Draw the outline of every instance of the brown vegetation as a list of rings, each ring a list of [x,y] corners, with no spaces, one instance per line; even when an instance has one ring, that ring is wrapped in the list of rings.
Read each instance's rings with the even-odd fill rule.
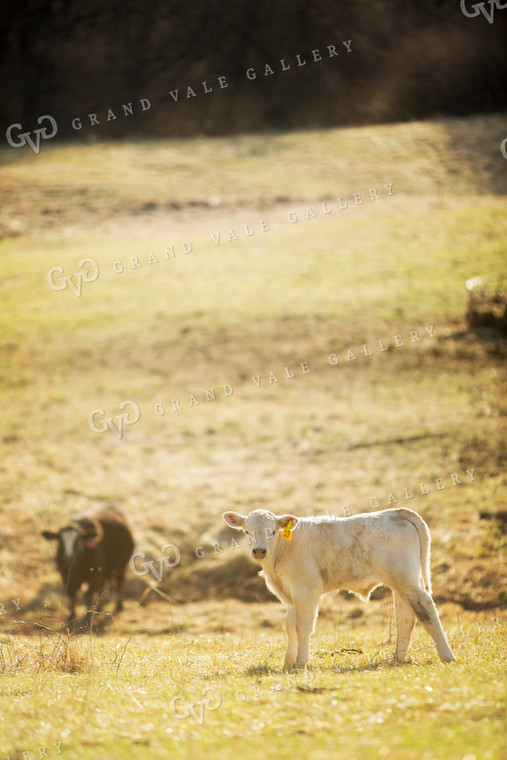
[[[176,0],[146,4],[143,0],[91,0],[85,4],[28,0],[8,4],[0,20],[0,123],[5,126],[18,121],[30,130],[41,113],[57,117],[60,135],[78,140],[96,140],[127,135],[158,136],[232,133],[246,131],[388,122],[447,114],[460,115],[506,108],[507,61],[504,48],[507,25],[506,13],[497,12],[493,25],[481,18],[465,18],[457,3],[436,3],[431,0],[360,0],[336,4],[323,0],[289,2],[218,0],[187,3]],[[328,44],[341,49],[338,56],[329,58]],[[83,124],[79,132],[72,128],[71,121],[78,116]],[[131,102],[133,114],[125,116],[122,105]],[[95,114],[100,126],[91,126],[89,114]],[[144,111],[140,99],[148,99],[152,107]],[[350,55],[341,43],[352,40]],[[247,68],[255,72],[255,80],[246,76]],[[168,93],[179,90],[178,103]]]

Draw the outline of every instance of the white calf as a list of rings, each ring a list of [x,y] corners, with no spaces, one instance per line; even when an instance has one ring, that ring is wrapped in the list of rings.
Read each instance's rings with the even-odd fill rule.
[[[303,667],[308,663],[310,637],[314,630],[320,595],[339,589],[351,591],[367,602],[373,589],[382,584],[392,588],[397,620],[397,637],[395,660],[405,661],[416,617],[435,642],[440,659],[446,663],[454,660],[431,596],[430,565],[430,535],[428,527],[421,517],[411,509],[399,508],[341,518],[326,517],[298,518],[292,515],[278,516],[267,510],[254,510],[247,517],[228,511],[223,516],[228,525],[245,532],[251,544],[251,556],[261,563],[263,576],[269,589],[287,606],[286,620],[288,643],[284,668]]]

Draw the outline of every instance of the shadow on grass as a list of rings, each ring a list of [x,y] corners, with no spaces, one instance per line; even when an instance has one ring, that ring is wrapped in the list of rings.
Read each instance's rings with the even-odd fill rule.
[[[449,434],[445,433],[431,434],[433,433],[425,433],[423,434],[417,434],[410,436],[400,437],[391,439],[370,441],[366,442],[360,442],[352,445],[347,448],[347,451],[351,451],[362,448],[369,448],[379,446],[383,447],[394,444],[398,444],[409,443],[422,440],[435,439],[440,439],[444,438]]]
[[[382,660],[375,660],[360,664],[353,664],[341,665],[339,664],[319,665],[314,668],[311,664],[306,668],[292,668],[286,671],[281,668],[269,666],[263,663],[250,666],[243,672],[246,677],[275,676],[282,674],[289,676],[295,676],[313,673],[315,678],[319,672],[326,673],[345,673],[373,671],[383,667],[396,668],[418,665],[410,661],[400,663],[390,657]],[[348,652],[356,654],[362,654],[361,650],[344,650],[344,652]],[[301,684],[301,689],[305,691],[312,690]]]
[[[249,667],[244,671],[244,675],[251,677],[255,676],[272,675],[278,675],[278,669],[264,664],[257,664]]]
[[[113,617],[112,613],[95,612],[91,616],[87,613],[69,622],[61,618],[48,615],[33,620],[13,619],[5,623],[1,630],[11,634],[29,636],[39,635],[42,629],[50,633],[64,635],[69,634],[74,636],[92,634],[98,636],[104,636],[113,622]]]
[[[328,672],[344,673],[363,672],[374,671],[383,668],[393,668],[404,667],[408,665],[412,665],[412,663],[408,662],[401,663],[397,662],[391,658],[382,660],[374,661],[358,665],[351,664],[349,665],[338,665],[328,668]]]
[[[177,623],[172,625],[168,625],[161,627],[149,626],[143,627],[139,630],[145,635],[150,636],[169,635],[186,634],[189,628],[189,625],[185,623]]]
[[[491,343],[505,342],[507,335],[505,328],[502,323],[502,326],[488,325],[473,327],[457,331],[448,335],[439,336],[440,341],[444,342],[449,340],[462,341],[467,339],[472,336],[481,342],[486,344]]]

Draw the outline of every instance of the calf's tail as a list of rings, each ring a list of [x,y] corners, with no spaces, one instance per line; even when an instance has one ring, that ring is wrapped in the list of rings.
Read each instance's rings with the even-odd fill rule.
[[[420,540],[420,553],[421,575],[424,587],[428,594],[432,594],[431,578],[430,559],[431,535],[427,524],[416,512],[408,509],[403,509],[404,517],[412,523],[418,532]]]

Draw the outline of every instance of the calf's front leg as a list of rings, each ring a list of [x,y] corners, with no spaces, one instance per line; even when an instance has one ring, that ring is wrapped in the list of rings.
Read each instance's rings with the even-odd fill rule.
[[[308,662],[309,656],[309,645],[311,634],[314,632],[315,622],[317,616],[319,595],[312,592],[308,592],[304,595],[302,594],[295,599],[296,634],[297,633],[298,646],[296,660],[296,669],[304,668]]]
[[[284,666],[284,670],[287,670],[293,667],[296,661],[298,649],[298,640],[296,626],[296,613],[294,607],[290,605],[287,605],[286,614],[286,627],[288,639],[288,643]]]

